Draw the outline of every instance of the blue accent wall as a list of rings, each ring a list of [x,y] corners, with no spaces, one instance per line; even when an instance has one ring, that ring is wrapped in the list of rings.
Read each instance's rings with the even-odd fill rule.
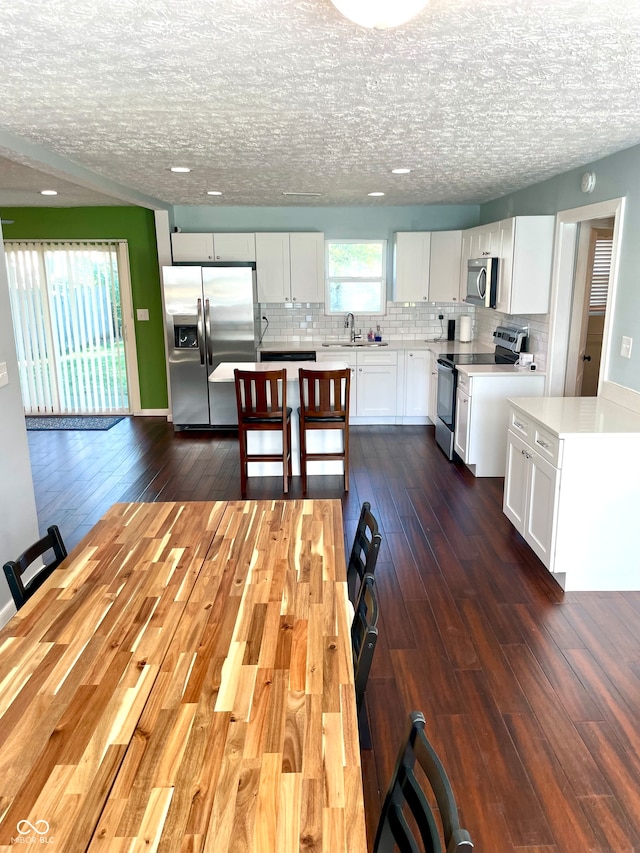
[[[517,215],[551,214],[621,197],[626,198],[623,224],[618,283],[613,309],[609,371],[607,379],[640,393],[640,146],[635,146],[572,170],[530,187],[481,206],[481,223],[486,223]],[[592,193],[586,194],[581,191],[581,178],[585,171],[593,171],[596,176],[596,186]],[[624,334],[633,338],[632,358],[628,359],[620,357],[621,338]]]

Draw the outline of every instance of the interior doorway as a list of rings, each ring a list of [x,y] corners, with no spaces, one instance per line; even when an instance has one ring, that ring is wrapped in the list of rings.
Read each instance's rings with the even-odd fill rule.
[[[610,246],[609,273],[607,280],[606,303],[600,320],[601,332],[598,347],[600,358],[596,390],[598,395],[609,396],[608,381],[609,339],[614,313],[625,199],[619,198],[561,212],[556,215],[556,235],[553,268],[547,380],[546,393],[551,396],[575,395],[577,381],[582,393],[582,379],[578,380],[578,359],[581,358],[582,324],[585,310],[584,294],[588,264],[588,248],[592,222],[599,224],[605,222],[612,233]],[[575,291],[582,275],[582,300]],[[579,267],[582,256],[582,274]],[[585,347],[582,353],[588,355]]]
[[[565,396],[597,396],[600,373],[606,311],[608,300],[614,220],[610,217],[581,222],[579,226],[571,321],[564,392]]]

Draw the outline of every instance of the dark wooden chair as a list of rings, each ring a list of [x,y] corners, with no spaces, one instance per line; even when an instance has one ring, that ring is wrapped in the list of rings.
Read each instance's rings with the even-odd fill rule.
[[[378,603],[375,585],[375,580],[373,574],[367,574],[363,578],[355,608],[351,631],[356,701],[358,715],[361,719],[366,687],[377,642],[378,634],[377,624],[378,618]]]
[[[359,585],[366,574],[374,574],[382,538],[378,530],[378,525],[377,521],[371,512],[371,506],[369,502],[364,502],[362,506],[358,524],[347,568],[347,581],[349,600],[355,605]]]
[[[342,460],[344,471],[344,490],[349,492],[349,424],[350,370],[309,370],[301,368],[299,372],[300,396],[299,421],[300,441],[300,458],[303,494],[307,493],[307,463],[311,461],[334,460]],[[343,434],[342,449],[334,452],[308,452],[307,447],[307,432],[315,430],[340,430]]]
[[[9,561],[3,565],[5,575],[17,610],[21,608],[26,602],[40,587],[60,564],[67,555],[67,551],[63,541],[58,527],[54,525],[47,528],[47,535],[29,547],[14,561]],[[49,551],[53,551],[54,559],[45,565],[24,585],[22,577],[28,568],[39,558]]]
[[[468,832],[460,827],[457,808],[452,789],[442,764],[424,732],[425,720],[421,712],[415,711],[410,714],[407,732],[402,744],[382,810],[373,847],[373,853],[391,853],[397,849],[402,853],[442,853],[470,853],[474,846]],[[435,797],[442,829],[440,834],[436,817],[414,773],[416,762],[422,770]],[[406,818],[406,808],[412,815],[421,840],[420,846]]]
[[[259,462],[280,461],[283,466],[283,492],[288,493],[289,480],[292,476],[291,457],[291,408],[286,407],[286,369],[266,371],[245,371],[234,369],[239,434],[242,498],[246,497],[249,462]],[[275,453],[248,453],[248,434],[252,431],[278,431],[282,433],[282,451]]]

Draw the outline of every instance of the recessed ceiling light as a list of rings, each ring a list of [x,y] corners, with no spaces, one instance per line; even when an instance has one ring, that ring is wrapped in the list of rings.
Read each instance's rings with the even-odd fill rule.
[[[175,173],[188,173],[192,170],[188,167],[180,166],[173,166],[175,167],[170,167],[170,171],[174,172]]]
[[[385,193],[383,192],[375,191],[377,192],[372,192],[368,193],[368,196],[373,197],[380,197],[385,195]]]
[[[44,190],[40,191],[40,194],[48,196],[55,196],[59,193],[58,192],[54,190]]]
[[[405,174],[409,174],[412,170],[408,168],[395,168],[391,170],[393,175],[394,174],[402,175]]]
[[[219,191],[207,191],[207,195],[214,196],[221,196],[223,192]]]

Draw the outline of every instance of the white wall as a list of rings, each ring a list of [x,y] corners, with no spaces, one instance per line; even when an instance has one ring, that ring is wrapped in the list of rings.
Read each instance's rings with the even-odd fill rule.
[[[14,558],[39,537],[35,499],[18,373],[16,350],[11,315],[4,249],[0,229],[0,363],[6,362],[10,384],[0,388],[0,564]],[[13,602],[3,572],[0,578],[0,625],[4,624],[14,612]]]

